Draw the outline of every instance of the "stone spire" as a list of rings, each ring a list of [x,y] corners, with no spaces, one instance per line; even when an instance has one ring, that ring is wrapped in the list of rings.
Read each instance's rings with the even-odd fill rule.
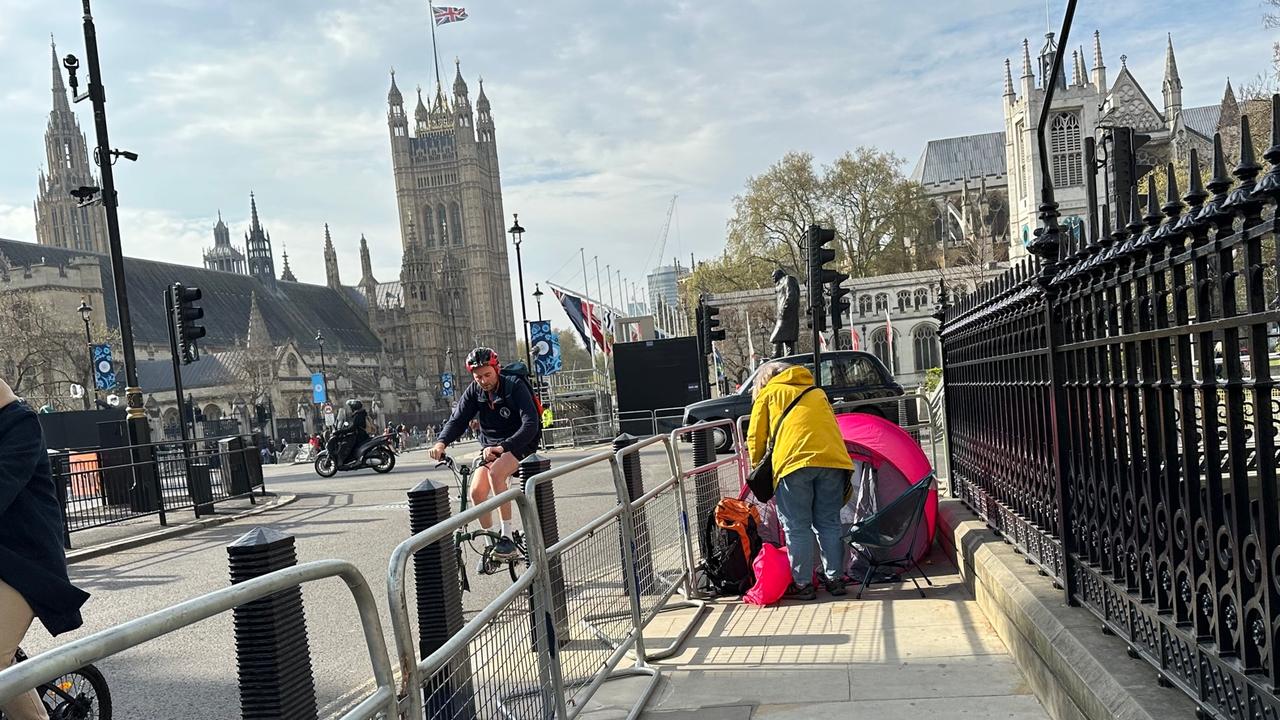
[[[71,112],[66,89],[63,81],[62,72],[56,50],[56,45],[51,34],[52,83],[53,107],[55,111]]]
[[[1032,93],[1035,88],[1035,77],[1029,51],[1029,40],[1024,38],[1023,45],[1023,56],[1021,80],[1023,97],[1028,99],[1032,97]]]
[[[417,104],[415,110],[415,120],[421,125],[427,122],[429,115],[428,111],[422,99],[421,87],[417,86]]]
[[[483,79],[479,77],[479,92],[476,106],[479,111],[487,114],[490,110],[490,103],[484,91]]]
[[[460,59],[455,58],[455,65],[456,71],[453,86],[453,92],[456,98],[466,98],[468,94],[468,87],[460,73]]]
[[[291,282],[297,282],[297,279],[292,272],[289,263],[289,257],[287,251],[287,246],[282,251],[283,269],[280,278],[281,280]]]
[[[251,223],[250,230],[245,235],[245,244],[248,270],[248,274],[259,279],[270,288],[275,289],[276,274],[274,268],[274,258],[269,234],[262,227],[260,222],[254,194],[251,191]]]
[[[1073,50],[1072,69],[1072,78],[1071,87],[1080,86],[1084,84],[1084,74],[1080,65],[1081,59],[1078,51]]]
[[[274,347],[263,315],[260,310],[256,291],[251,291],[251,302],[246,339],[246,345],[249,350],[254,351],[270,350]]]
[[[1221,133],[1226,137],[1238,129],[1240,114],[1239,106],[1229,79],[1228,78],[1220,107],[1219,120],[1216,131]]]
[[[1177,115],[1182,110],[1182,84],[1178,72],[1170,33],[1168,36],[1165,63],[1165,71],[1163,83],[1164,107],[1164,114],[1167,125],[1171,127]]]
[[[331,239],[329,227],[325,222],[324,247],[324,258],[326,273],[326,283],[328,287],[335,290],[341,287],[337,257],[336,252]]]
[[[371,260],[366,238],[362,232],[360,240],[360,257],[362,274],[360,284],[371,283],[376,284],[377,281],[373,278],[371,266]]]
[[[391,85],[388,94],[387,100],[389,105],[403,105],[403,98],[401,92],[398,87],[395,80],[395,71],[393,67],[390,71]]]
[[[1099,31],[1095,30],[1093,37],[1094,43],[1094,54],[1092,74],[1093,83],[1098,92],[1104,94],[1108,91],[1106,75],[1106,69],[1103,60]]]
[[[1015,93],[1011,73],[1011,62],[1007,57],[1004,62],[1004,89],[1003,96],[1007,102],[1012,103],[1015,97]]]

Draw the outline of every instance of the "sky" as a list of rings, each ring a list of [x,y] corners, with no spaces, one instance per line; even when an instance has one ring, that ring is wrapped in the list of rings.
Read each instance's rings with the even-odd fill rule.
[[[868,0],[772,2],[753,0],[546,0],[538,3],[450,0],[470,16],[437,30],[441,77],[449,89],[457,57],[474,99],[481,76],[494,114],[506,212],[521,215],[526,293],[545,280],[581,289],[584,247],[591,293],[598,296],[594,259],[636,285],[656,263],[656,250],[670,198],[679,195],[664,258],[719,255],[735,193],[789,151],[808,151],[823,163],[863,144],[895,152],[909,174],[929,139],[1002,130],[1003,59],[1012,58],[1016,77],[1023,37],[1039,48],[1050,18],[1056,32],[1064,0]],[[347,284],[359,280],[358,241],[368,237],[376,278],[396,279],[401,256],[386,116],[390,68],[408,99],[417,84],[430,94],[435,82],[428,3],[416,0],[273,0],[269,2],[194,0],[99,0],[95,7],[112,143],[140,154],[139,162],[116,165],[123,247],[127,255],[198,265],[220,211],[241,244],[252,190],[278,257],[286,249],[293,272],[304,282],[324,283],[323,229],[329,223]],[[1093,30],[1100,29],[1108,75],[1114,80],[1121,56],[1158,104],[1167,32],[1173,34],[1186,107],[1218,102],[1227,77],[1246,82],[1267,69],[1277,31],[1264,29],[1260,0],[1215,0],[1211,14],[1203,2],[1080,1],[1070,45],[1089,47]],[[84,54],[79,0],[0,0],[0,237],[35,241],[32,203],[44,157],[43,135],[51,102],[50,34],[60,54]],[[558,327],[568,325],[549,294],[542,308]],[[93,145],[88,103],[75,106]]]

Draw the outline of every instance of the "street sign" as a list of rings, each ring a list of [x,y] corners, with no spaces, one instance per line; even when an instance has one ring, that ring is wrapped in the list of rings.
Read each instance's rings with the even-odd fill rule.
[[[313,403],[327,403],[327,389],[325,386],[325,379],[323,373],[313,373],[311,377],[311,384],[313,392]]]
[[[327,426],[334,426],[336,422],[333,405],[329,403],[325,403],[323,409],[324,424]]]

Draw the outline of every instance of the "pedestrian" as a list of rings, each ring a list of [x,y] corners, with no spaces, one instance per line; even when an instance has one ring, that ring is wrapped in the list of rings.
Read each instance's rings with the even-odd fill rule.
[[[813,374],[806,368],[775,361],[762,366],[755,379],[747,445],[752,467],[762,460],[772,434],[773,444],[772,464],[777,509],[786,535],[792,580],[786,596],[803,600],[815,599],[813,549],[816,536],[824,571],[823,584],[832,595],[844,595],[843,567],[844,547],[840,514],[846,495],[853,463],[845,447],[831,404],[822,390],[814,387]]]
[[[34,619],[38,618],[52,636],[76,629],[82,625],[80,609],[89,596],[69,582],[64,550],[62,514],[41,427],[34,411],[18,400],[8,385],[0,378],[0,671],[9,666]],[[29,720],[48,717],[34,689],[0,707],[9,720]]]

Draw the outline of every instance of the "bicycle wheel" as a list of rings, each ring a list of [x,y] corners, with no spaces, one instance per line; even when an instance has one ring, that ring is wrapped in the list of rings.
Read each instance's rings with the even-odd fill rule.
[[[86,665],[57,679],[51,684],[55,689],[46,689],[42,695],[42,701],[51,720],[110,720],[112,713],[111,694],[105,678],[97,668],[92,665]]]

